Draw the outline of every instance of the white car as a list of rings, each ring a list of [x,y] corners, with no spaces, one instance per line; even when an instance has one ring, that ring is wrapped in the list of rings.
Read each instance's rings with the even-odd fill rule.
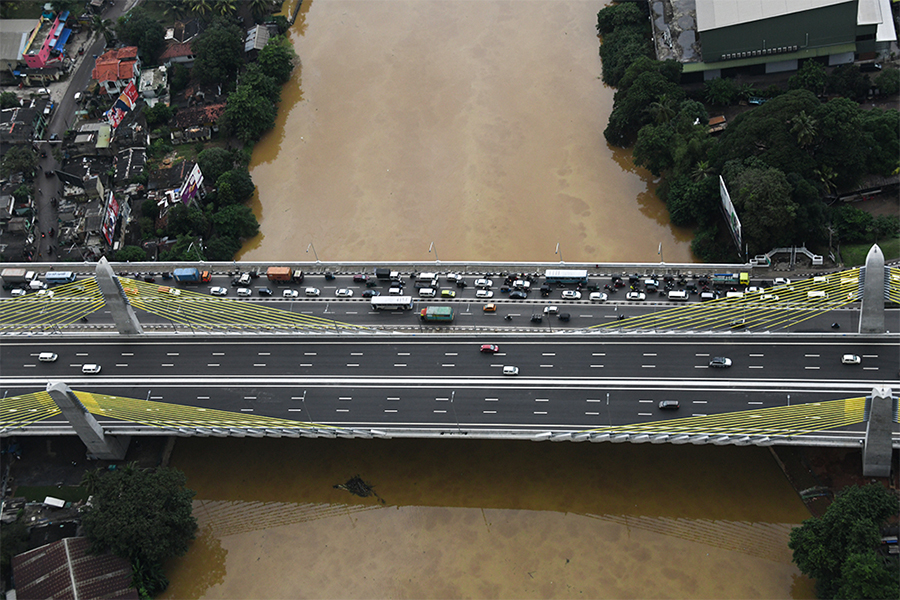
[[[18,289],[14,289],[10,292],[13,297],[17,297],[26,295],[27,292],[25,290],[16,288]]]
[[[212,287],[210,290],[210,294],[216,296],[226,296],[228,292],[227,288],[221,287]]]
[[[58,355],[56,353],[48,352],[43,352],[39,354],[38,359],[41,362],[54,362],[58,359]]]
[[[572,290],[562,290],[562,298],[566,299],[581,300],[581,292]]]
[[[447,275],[447,281],[452,283],[456,282],[462,278],[460,274],[456,273],[451,273]]]
[[[480,289],[476,291],[476,298],[489,299],[493,297],[494,293],[493,291],[485,289]]]
[[[489,279],[477,279],[474,283],[475,287],[482,288],[489,288],[493,286],[493,281]]]
[[[311,287],[307,287],[305,290],[305,295],[311,297],[316,297],[320,296],[320,290],[317,288]]]
[[[779,296],[774,294],[764,294],[759,298],[762,300],[766,300],[777,301],[779,300]]]
[[[789,285],[791,282],[791,280],[787,278],[783,278],[779,277],[774,279],[774,285]]]
[[[641,292],[633,291],[626,294],[626,299],[630,301],[645,301],[646,297],[645,293]]]
[[[844,354],[841,359],[842,364],[855,365],[861,363],[861,359],[858,355],[848,354]]]
[[[252,295],[252,290],[248,288],[237,288],[236,292],[237,296],[246,297],[248,297]]]
[[[82,367],[82,373],[87,374],[98,374],[101,370],[101,366],[97,364],[84,364]]]
[[[514,376],[519,374],[519,370],[518,367],[514,366],[504,366],[502,371],[504,376],[505,375]]]
[[[283,291],[283,297],[286,298],[295,298],[299,297],[299,291],[287,289]]]
[[[251,277],[249,273],[245,272],[240,275],[240,276],[238,281],[241,286],[245,286],[249,285],[251,281]]]
[[[607,293],[599,292],[592,292],[589,297],[590,301],[595,302],[603,302],[607,301],[608,297]]]
[[[559,309],[558,306],[552,305],[548,305],[550,306],[545,306],[543,310],[543,313],[547,315],[555,315],[559,313]]]
[[[341,288],[336,290],[335,295],[338,297],[352,297],[353,295],[353,290],[345,288]]]

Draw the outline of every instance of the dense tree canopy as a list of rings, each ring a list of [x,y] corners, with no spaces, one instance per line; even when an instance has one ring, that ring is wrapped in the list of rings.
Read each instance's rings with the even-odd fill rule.
[[[791,187],[784,173],[776,168],[762,169],[748,169],[739,175],[732,186],[732,198],[741,220],[744,240],[749,246],[750,255],[766,252],[772,248],[791,244],[794,240],[798,207],[791,197]]]
[[[27,180],[33,179],[34,173],[38,163],[37,155],[32,151],[30,147],[18,145],[13,145],[5,152],[0,163],[0,176],[6,178],[21,172]]]
[[[274,78],[278,84],[283,85],[289,81],[292,73],[297,56],[288,39],[283,36],[275,36],[269,40],[258,56],[258,63],[264,73],[269,76]]]
[[[0,93],[0,109],[4,109],[16,107],[20,106],[20,101],[18,97],[15,92],[9,91],[4,92]]]
[[[234,168],[234,157],[232,152],[220,146],[214,146],[203,150],[198,154],[197,161],[206,182],[215,183],[222,174]]]
[[[215,226],[216,232],[220,237],[229,237],[237,240],[249,238],[257,234],[259,230],[259,223],[249,207],[242,205],[230,205],[222,208],[213,216],[213,222]]]
[[[222,84],[225,89],[232,89],[237,75],[244,63],[244,35],[238,26],[222,19],[217,19],[201,34],[193,41],[191,45],[195,58],[192,74],[193,78],[200,83],[209,84]]]
[[[619,90],[615,94],[614,107],[610,115],[608,125],[604,132],[604,136],[609,143],[620,146],[626,146],[632,142],[640,127],[651,122],[654,117],[645,109],[664,96],[679,105],[684,98],[684,92],[678,84],[680,76],[680,67],[673,69],[668,63],[675,61],[661,62],[639,57],[628,69],[620,82]]]
[[[255,186],[248,171],[245,167],[240,167],[225,172],[216,180],[217,194],[217,205],[221,207],[233,204],[239,204],[243,203],[251,198],[255,190]]]
[[[823,65],[815,60],[806,60],[794,76],[791,76],[788,82],[789,89],[803,89],[817,95],[824,93],[827,76],[826,70]]]
[[[653,54],[649,22],[645,10],[634,3],[611,4],[598,12],[597,30],[603,37],[600,51],[603,82],[616,87],[628,68],[635,60],[641,57],[650,58]]]
[[[116,252],[115,259],[118,262],[142,262],[147,260],[147,254],[145,250],[139,246],[128,245]]]
[[[265,74],[258,64],[254,63],[248,66],[240,78],[240,87],[246,87],[250,89],[254,95],[264,98],[272,104],[276,104],[280,101],[281,89],[281,85],[277,82],[275,78]]]
[[[197,529],[197,523],[192,513],[193,491],[185,488],[186,478],[182,472],[172,468],[140,469],[128,464],[125,468],[103,472],[97,470],[88,472],[83,482],[93,497],[89,510],[84,515],[82,522],[85,534],[90,541],[92,552],[100,553],[109,552],[129,560],[136,571],[149,569],[159,574],[163,562],[170,557],[185,555]],[[164,588],[166,583],[164,577],[158,583]],[[150,589],[151,593],[161,591]]]
[[[809,519],[791,531],[789,546],[793,551],[793,560],[804,574],[816,580],[817,595],[822,598],[900,598],[900,575],[896,556],[882,556],[876,553],[881,538],[880,528],[888,518],[896,516],[900,507],[896,496],[879,484],[870,484],[863,487],[849,486],[837,497],[822,517]]]
[[[228,96],[227,104],[220,124],[228,134],[233,136],[245,143],[253,142],[259,139],[265,132],[275,126],[276,108],[271,101],[254,93],[250,86],[239,86],[237,90]]]
[[[138,6],[119,18],[116,28],[116,33],[120,40],[128,44],[137,46],[142,62],[146,65],[154,65],[165,46],[165,31],[161,24],[142,7]]]

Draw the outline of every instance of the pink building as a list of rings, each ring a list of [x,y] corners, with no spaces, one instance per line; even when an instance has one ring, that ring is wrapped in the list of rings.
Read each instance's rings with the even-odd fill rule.
[[[66,28],[66,20],[68,16],[68,10],[56,15],[52,20],[42,16],[39,24],[32,32],[26,43],[21,56],[29,68],[42,68],[54,61],[60,60],[64,45],[72,31]]]

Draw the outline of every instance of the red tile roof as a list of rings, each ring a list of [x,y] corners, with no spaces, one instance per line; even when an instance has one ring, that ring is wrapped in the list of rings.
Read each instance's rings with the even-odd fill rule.
[[[183,43],[176,43],[170,44],[162,54],[159,59],[160,62],[164,62],[173,58],[191,56],[192,55],[191,42],[185,42]]]
[[[175,117],[175,125],[179,128],[185,128],[215,123],[225,110],[226,104],[222,103],[213,105],[197,106],[179,110]]]
[[[123,79],[132,79],[134,76],[134,65],[137,59],[137,47],[126,47],[110,50],[98,57],[95,62],[95,66],[92,72],[92,78],[99,82],[120,80]]]

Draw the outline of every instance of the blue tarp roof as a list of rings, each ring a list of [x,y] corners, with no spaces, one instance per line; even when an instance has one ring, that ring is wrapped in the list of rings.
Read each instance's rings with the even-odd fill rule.
[[[59,37],[57,41],[54,46],[55,50],[62,51],[65,44],[68,40],[71,35],[72,31],[71,29],[66,28]]]
[[[67,20],[70,13],[68,10],[62,12],[59,16],[60,21],[65,21]]]

